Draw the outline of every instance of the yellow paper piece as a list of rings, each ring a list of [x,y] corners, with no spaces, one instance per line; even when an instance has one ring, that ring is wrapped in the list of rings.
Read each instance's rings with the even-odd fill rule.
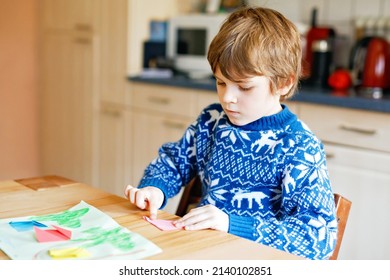
[[[52,258],[57,259],[64,259],[77,258],[81,258],[90,256],[90,254],[86,249],[77,247],[72,247],[74,248],[57,249],[53,249],[49,250],[49,254]]]

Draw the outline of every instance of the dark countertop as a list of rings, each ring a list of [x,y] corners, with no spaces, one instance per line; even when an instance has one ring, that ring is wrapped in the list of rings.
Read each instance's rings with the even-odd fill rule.
[[[375,99],[357,96],[353,89],[346,92],[336,92],[331,90],[305,86],[302,85],[294,96],[289,100],[309,103],[326,105],[371,111],[387,113],[390,113],[390,96],[386,95],[380,99]],[[216,91],[215,80],[209,79],[195,80],[180,76],[169,78],[144,78],[136,76],[134,77],[128,77],[129,81],[146,83],[150,84],[171,86],[212,91]]]

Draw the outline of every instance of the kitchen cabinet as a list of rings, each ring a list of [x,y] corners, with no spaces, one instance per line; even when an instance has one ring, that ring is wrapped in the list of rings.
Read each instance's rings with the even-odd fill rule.
[[[127,0],[46,0],[41,2],[42,66],[41,84],[42,92],[41,118],[42,122],[41,138],[42,170],[43,174],[58,174],[78,181],[100,186],[106,190],[122,194],[124,179],[128,166],[124,165],[126,135],[124,131],[130,122],[127,118],[130,114],[124,109],[127,101],[126,88],[128,84],[126,78],[127,48]]]
[[[90,32],[96,30],[99,10],[100,8],[96,0],[47,0],[41,0],[40,5],[44,12],[42,15],[42,22],[45,28],[45,29],[86,31]]]
[[[165,19],[181,10],[182,6],[175,0],[160,5],[159,9],[149,9],[156,6],[155,1],[121,0],[41,0],[39,8],[41,49],[40,57],[42,67],[40,84],[41,92],[41,172],[45,174],[57,174],[100,187],[106,190],[122,195],[123,184],[130,183],[132,176],[132,132],[131,113],[128,106],[131,102],[131,96],[128,92],[127,68],[140,70],[142,55],[141,47],[149,32],[149,20],[156,17]]]
[[[94,140],[98,142],[98,159],[96,163],[98,169],[97,180],[97,185],[106,191],[122,196],[125,185],[129,183],[131,169],[130,160],[127,158],[132,156],[127,147],[131,141],[131,136],[128,131],[131,131],[131,114],[127,105],[130,101],[128,91],[128,83],[126,77],[127,35],[127,0],[105,0],[101,2],[100,46],[99,101],[99,137]]]
[[[113,103],[102,102],[99,121],[99,130],[100,134],[99,141],[99,173],[98,177],[99,181],[99,186],[106,191],[122,196],[124,193],[123,191],[125,186],[129,183],[131,167],[128,164],[127,156],[131,156],[131,152],[126,152],[125,145],[130,145],[129,136],[126,131],[131,131],[131,112],[123,106]]]
[[[43,26],[42,35],[42,48],[41,57],[42,61],[41,88],[41,147],[42,173],[47,174],[58,174],[81,182],[92,183],[93,169],[92,171],[93,151],[92,141],[94,134],[94,115],[93,106],[96,94],[96,88],[94,84],[96,79],[95,70],[98,66],[95,59],[98,48],[96,34],[90,31],[82,32],[72,29],[66,31],[54,29],[50,26]],[[43,7],[44,15],[49,12]]]
[[[128,104],[127,91],[126,87],[128,86],[126,71],[127,63],[126,64],[128,50],[127,45],[128,18],[127,15],[127,0],[101,0],[100,32],[100,56],[100,102],[108,102],[116,104]]]
[[[390,118],[389,114],[301,103],[299,107],[300,116],[324,143],[327,157],[330,180],[333,186],[334,192],[338,192],[352,201],[352,205],[338,259],[390,259],[390,242],[388,238],[390,231],[390,202],[390,146],[387,139],[390,135]]]

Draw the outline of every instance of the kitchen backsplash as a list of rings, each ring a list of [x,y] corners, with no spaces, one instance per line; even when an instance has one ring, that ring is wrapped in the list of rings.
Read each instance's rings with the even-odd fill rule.
[[[333,27],[337,33],[337,39],[335,43],[334,61],[337,61],[337,66],[347,66],[352,45],[355,43],[357,34],[362,34],[362,29],[356,28],[360,23],[370,23],[390,17],[390,0],[283,0],[245,0],[251,5],[257,5],[273,8],[281,12],[293,21],[305,27],[309,27],[313,8],[317,8],[317,21],[318,25],[324,25]],[[129,3],[133,3],[130,10],[132,12],[129,16],[132,18],[130,47],[132,54],[129,58],[128,67],[127,71],[129,75],[134,75],[140,72],[142,54],[140,41],[147,40],[149,35],[149,20],[165,20],[175,14],[198,13],[208,0],[147,0],[143,1],[137,0],[129,0]],[[387,33],[389,33],[390,28],[388,20],[387,23]],[[160,3],[156,9],[156,3]]]
[[[284,14],[294,21],[303,22],[309,24],[310,22],[311,11],[315,6],[318,10],[318,24],[323,25],[331,25],[335,26],[340,34],[348,35],[353,33],[353,24],[356,19],[364,17],[390,17],[390,0],[337,0],[247,0],[248,3],[252,5],[261,5],[276,9]]]
[[[390,41],[390,0],[329,0],[247,0],[247,4],[271,7],[281,12],[294,22],[304,24],[309,26],[311,19],[311,12],[313,8],[317,8],[317,24],[321,26],[329,26],[335,29],[337,36],[334,55],[340,66],[346,66],[348,63],[350,49],[358,38],[365,35],[381,35],[386,36]]]

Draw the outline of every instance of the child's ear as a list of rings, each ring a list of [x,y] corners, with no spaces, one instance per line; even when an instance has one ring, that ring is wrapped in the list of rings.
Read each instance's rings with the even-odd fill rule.
[[[282,86],[277,89],[277,92],[279,96],[284,96],[289,93],[293,85],[294,79],[293,75],[292,77],[291,75],[288,79],[287,78]]]

